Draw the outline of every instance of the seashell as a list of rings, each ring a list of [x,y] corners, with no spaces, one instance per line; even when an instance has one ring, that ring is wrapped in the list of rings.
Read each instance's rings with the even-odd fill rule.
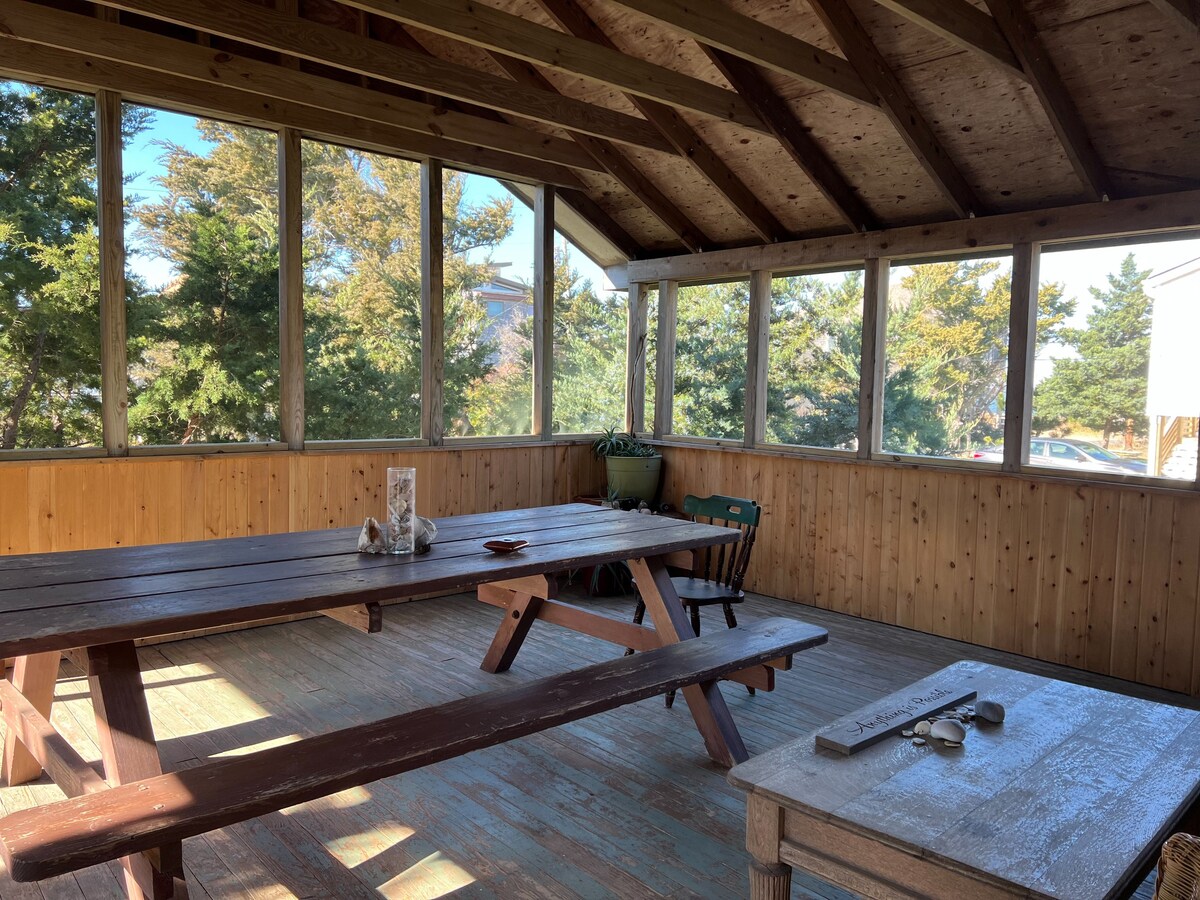
[[[944,741],[942,746],[949,748],[960,748],[964,745],[960,742],[950,741]]]
[[[913,730],[916,735],[920,736],[929,734],[931,730],[931,723],[927,720],[923,720],[915,723]]]
[[[387,551],[387,541],[380,523],[372,517],[367,517],[359,536],[357,546],[358,552],[375,553],[383,553]]]
[[[903,730],[901,733],[902,737],[909,738],[914,737],[914,731],[910,730]]]
[[[931,737],[940,739],[945,741],[962,742],[966,736],[966,730],[962,724],[956,721],[950,720],[942,720],[932,725],[930,733]]]
[[[1002,723],[1005,718],[1005,709],[1003,705],[997,702],[986,700],[981,700],[976,705],[976,717],[990,723],[997,724]]]
[[[926,744],[926,739],[919,737],[914,737],[911,743],[916,746],[922,746]]]

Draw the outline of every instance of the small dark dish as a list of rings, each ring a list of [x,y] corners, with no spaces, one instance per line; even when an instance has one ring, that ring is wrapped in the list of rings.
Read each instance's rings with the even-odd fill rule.
[[[485,548],[495,553],[502,554],[507,554],[520,550],[529,544],[528,540],[510,537],[489,540],[483,544]]]

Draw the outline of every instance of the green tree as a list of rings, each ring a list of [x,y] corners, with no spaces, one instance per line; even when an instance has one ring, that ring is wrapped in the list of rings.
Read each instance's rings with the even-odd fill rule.
[[[164,144],[165,171],[157,180],[164,192],[160,198],[136,206],[141,252],[152,252],[170,261],[179,274],[174,281],[139,304],[130,322],[134,358],[129,418],[131,435],[136,441],[156,444],[268,440],[278,437],[279,370],[278,339],[278,199],[275,136],[267,132],[199,119],[196,128],[211,150],[202,155],[177,144]]]
[[[1144,288],[1151,271],[1138,269],[1133,253],[1126,254],[1117,273],[1107,275],[1108,289],[1089,288],[1096,305],[1087,316],[1087,328],[1062,328],[1057,339],[1076,354],[1075,358],[1056,359],[1052,374],[1037,385],[1034,396],[1035,424],[1042,431],[1069,421],[1102,432],[1105,448],[1114,432],[1145,435],[1149,426],[1145,411],[1153,301]]]
[[[677,312],[673,431],[678,434],[731,439],[740,439],[744,433],[746,366],[746,343],[749,303],[748,285],[745,281],[680,287],[677,300]]]
[[[884,429],[895,431],[899,443],[883,445],[889,450],[949,455],[1001,436],[1003,428],[1003,396],[1007,374],[1011,273],[1000,269],[999,261],[987,260],[916,265],[893,292],[889,302],[886,352],[889,382],[902,369],[912,373],[900,383],[908,384],[939,420],[944,436],[941,448],[928,443],[934,432],[926,427],[924,438],[888,422],[890,414],[904,405],[900,396],[885,391]],[[1063,299],[1060,285],[1043,285],[1038,294],[1039,324],[1037,339],[1039,348],[1054,339],[1073,306]]]
[[[95,112],[92,97],[0,81],[0,265],[0,449],[76,446],[100,442],[99,263],[96,217]],[[127,140],[142,127],[145,119],[127,110],[122,126]]]
[[[565,245],[555,252],[554,331],[554,431],[565,433],[587,433],[622,424],[624,420],[625,348],[628,307],[624,294],[598,292],[592,282],[572,267],[570,252]]]
[[[771,349],[767,399],[768,404],[767,435],[769,442],[846,449],[856,446],[858,422],[863,286],[862,271],[851,271],[836,285],[809,275],[774,280],[770,341]],[[917,394],[915,373],[901,367],[888,375],[885,387],[889,410],[884,419],[884,446],[903,447],[906,452],[927,452],[944,444],[945,432],[931,404]]]

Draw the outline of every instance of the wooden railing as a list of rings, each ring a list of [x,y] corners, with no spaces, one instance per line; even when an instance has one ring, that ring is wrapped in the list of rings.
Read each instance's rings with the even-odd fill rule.
[[[1182,423],[1188,421],[1177,416],[1166,418],[1166,426],[1163,418],[1157,419],[1155,427],[1158,431],[1158,439],[1156,443],[1156,455],[1155,464],[1152,474],[1161,474],[1165,465],[1181,442],[1183,437]]]

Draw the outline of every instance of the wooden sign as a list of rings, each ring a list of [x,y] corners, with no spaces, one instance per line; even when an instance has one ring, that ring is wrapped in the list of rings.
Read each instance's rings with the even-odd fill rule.
[[[877,702],[845,716],[815,735],[816,746],[850,755],[904,729],[911,724],[976,697],[977,692],[964,686],[961,678],[952,683],[941,685],[924,685],[919,692],[914,692],[913,686],[894,693]]]

